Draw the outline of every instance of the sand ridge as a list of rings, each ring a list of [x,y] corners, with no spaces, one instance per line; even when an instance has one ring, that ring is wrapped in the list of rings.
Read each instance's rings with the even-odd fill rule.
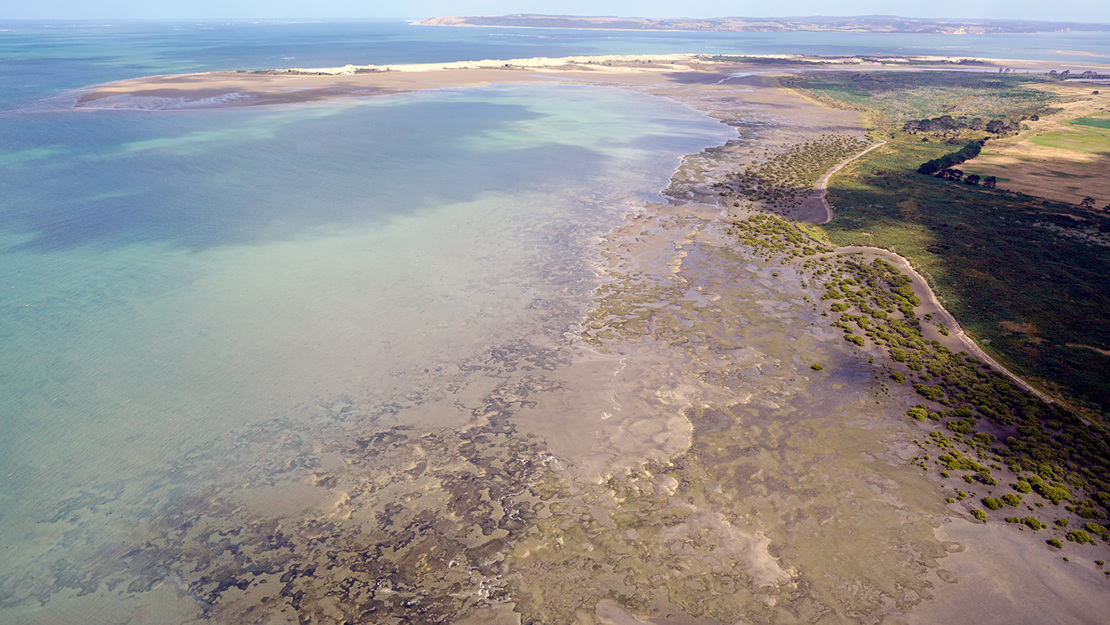
[[[718,81],[732,76],[804,70],[808,67],[862,69],[893,69],[950,67],[968,70],[961,62],[974,61],[974,70],[990,70],[1001,66],[990,60],[949,57],[822,57],[786,54],[719,57],[685,53],[654,55],[614,55],[491,59],[424,64],[348,65],[335,67],[213,72],[143,77],[94,86],[82,92],[73,104],[76,109],[102,109],[168,110],[300,103],[338,98],[396,94],[422,90],[494,84],[594,84],[634,88],[653,83],[690,86],[710,82],[707,77],[716,75]],[[1040,67],[1034,61],[1020,67]]]

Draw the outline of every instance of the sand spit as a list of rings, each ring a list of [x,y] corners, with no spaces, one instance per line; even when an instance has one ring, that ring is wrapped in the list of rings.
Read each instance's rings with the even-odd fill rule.
[[[821,57],[785,54],[727,58],[690,54],[618,55],[492,59],[442,63],[379,65],[347,65],[339,67],[303,68],[152,76],[94,86],[77,98],[74,107],[149,110],[170,110],[186,108],[215,108],[307,102],[339,98],[394,94],[422,90],[502,83],[549,84],[561,83],[596,84],[635,88],[651,83],[696,86],[713,74],[718,81],[739,74],[760,74],[799,70],[808,67],[866,69],[964,67],[970,61],[976,70],[991,70],[1002,65],[989,60],[948,57]]]

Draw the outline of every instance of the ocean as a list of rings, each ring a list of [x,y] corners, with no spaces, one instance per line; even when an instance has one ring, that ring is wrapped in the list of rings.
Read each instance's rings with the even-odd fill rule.
[[[186,622],[212,607],[168,552],[137,564],[120,545],[143,545],[152,518],[171,519],[173,507],[239,487],[254,504],[294,516],[318,496],[274,484],[273,451],[305,444],[296,433],[312,430],[325,456],[329,418],[345,436],[363,426],[369,435],[392,427],[465,430],[482,403],[508,379],[492,360],[516,352],[522,367],[549,370],[541,355],[571,344],[605,271],[596,242],[635,208],[658,198],[682,156],[736,137],[735,130],[672,101],[620,90],[586,87],[493,86],[281,107],[165,112],[59,110],[80,87],[142,75],[236,69],[648,52],[957,54],[1084,61],[1110,51],[1099,34],[956,37],[811,34],[687,34],[432,28],[389,22],[281,22],[0,24],[0,406],[0,622]],[[153,610],[163,592],[186,602],[176,613]],[[1085,50],[1093,56],[1061,55],[1060,50]]]

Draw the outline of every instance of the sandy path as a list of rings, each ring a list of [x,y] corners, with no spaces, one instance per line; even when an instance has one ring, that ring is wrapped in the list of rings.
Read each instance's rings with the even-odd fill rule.
[[[1023,389],[1035,395],[1047,403],[1054,403],[1051,398],[999,363],[985,352],[966,332],[954,316],[942,304],[926,280],[905,257],[882,248],[861,246],[838,247],[836,253],[862,253],[883,257],[910,275],[913,281],[912,288],[924,304],[923,313],[941,317],[950,331],[949,337],[936,337],[943,343],[950,343],[969,352],[972,356],[988,364],[994,369],[1002,372]],[[826,211],[825,220],[815,223],[824,224],[830,223],[835,213],[827,199],[827,186],[831,177],[849,163],[886,143],[883,141],[872,145],[860,152],[836,164],[820,177],[814,187],[815,192]]]
[[[847,253],[861,253],[877,257],[882,257],[910,275],[914,283],[910,286],[922,301],[922,306],[918,309],[924,314],[932,314],[934,319],[939,318],[949,329],[950,333],[949,337],[935,336],[942,343],[949,343],[948,347],[957,351],[961,348],[966,350],[974,357],[986,363],[995,369],[1004,373],[1023,389],[1052,404],[1053,400],[1020,377],[1000,364],[990,356],[969,336],[956,319],[941,303],[923,276],[913,268],[908,259],[888,250],[876,247],[854,246],[838,247],[831,255]]]
[[[823,221],[815,222],[819,225],[828,223],[832,220],[834,213],[832,208],[827,199],[827,188],[829,180],[846,165],[887,142],[881,141],[873,144],[856,154],[849,157],[836,164],[821,176],[814,185],[814,193],[811,197],[817,198],[825,211],[825,216]]]

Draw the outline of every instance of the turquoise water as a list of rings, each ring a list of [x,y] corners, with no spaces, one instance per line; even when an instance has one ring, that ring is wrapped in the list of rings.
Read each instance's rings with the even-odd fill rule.
[[[37,103],[91,83],[147,74],[221,69],[644,52],[872,52],[1042,56],[1060,48],[1104,52],[1108,44],[1084,34],[985,38],[753,34],[609,33],[416,28],[397,22],[333,24],[0,24],[0,340],[0,554],[0,622],[59,622],[48,606],[77,592],[81,572],[95,571],[98,546],[127,543],[148,515],[208,487],[195,476],[222,473],[220,480],[238,479],[218,458],[199,469],[189,463],[213,441],[258,424],[313,419],[320,406],[373,405],[388,426],[416,416],[398,408],[424,402],[418,425],[450,427],[464,423],[471,407],[451,399],[481,396],[499,381],[475,362],[505,344],[558,342],[581,319],[589,291],[598,283],[596,239],[664,186],[680,155],[723,143],[734,131],[673,102],[615,90],[580,87],[490,87],[275,108],[180,112],[56,111]],[[67,622],[116,622],[109,597],[98,604],[104,613],[67,615]],[[179,622],[171,618],[135,618],[135,622]]]
[[[478,394],[496,382],[458,368],[504,342],[556,340],[577,322],[597,277],[593,239],[618,223],[629,208],[657,196],[682,154],[725,141],[733,131],[674,102],[606,88],[497,87],[455,90],[290,107],[170,113],[8,111],[0,144],[0,276],[0,389],[4,407],[0,445],[0,548],[7,564],[0,576],[0,618],[50,623],[57,613],[34,617],[35,596],[53,606],[56,579],[59,562],[83,572],[106,563],[93,546],[124,542],[149,513],[207,485],[174,481],[175,467],[219,437],[274,419],[309,419],[312,407],[343,400],[384,407],[466,386]],[[462,425],[468,413],[451,407],[421,412],[424,427]],[[80,621],[114,622],[111,610]],[[228,475],[214,460],[207,473]]]

